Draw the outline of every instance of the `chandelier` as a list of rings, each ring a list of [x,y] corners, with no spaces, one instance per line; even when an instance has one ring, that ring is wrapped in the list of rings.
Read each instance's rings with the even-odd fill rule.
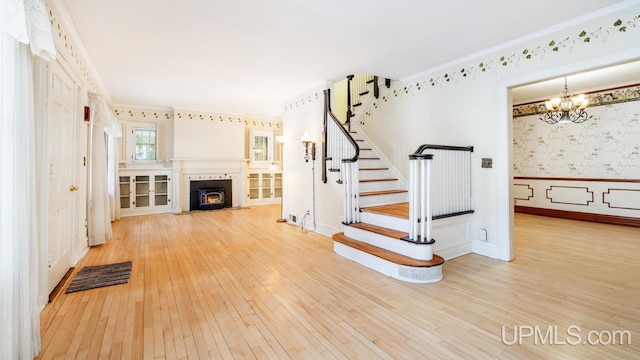
[[[576,123],[581,123],[591,118],[584,109],[588,106],[588,98],[583,94],[572,96],[568,89],[566,76],[565,78],[564,92],[560,94],[560,97],[553,98],[545,102],[547,113],[540,117],[541,120],[549,124]]]

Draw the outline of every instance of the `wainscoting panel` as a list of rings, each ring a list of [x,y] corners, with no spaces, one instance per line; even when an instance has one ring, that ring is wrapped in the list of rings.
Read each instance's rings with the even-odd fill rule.
[[[640,226],[640,179],[606,179],[572,178],[528,177],[514,177],[513,186],[514,201],[516,211],[543,215],[636,226]]]

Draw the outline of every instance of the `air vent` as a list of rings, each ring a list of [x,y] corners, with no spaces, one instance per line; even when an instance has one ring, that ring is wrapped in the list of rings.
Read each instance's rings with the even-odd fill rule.
[[[436,282],[442,280],[442,270],[441,266],[423,267],[414,267],[398,265],[398,274],[400,278],[406,279],[406,281],[425,283],[432,282]]]

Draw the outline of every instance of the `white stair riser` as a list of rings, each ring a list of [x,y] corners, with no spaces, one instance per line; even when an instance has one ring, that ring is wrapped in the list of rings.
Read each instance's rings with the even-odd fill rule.
[[[416,244],[401,240],[388,237],[387,236],[375,233],[350,226],[346,226],[344,229],[344,233],[346,236],[374,246],[388,250],[393,252],[399,254],[419,260],[433,260],[433,255],[432,246],[427,244]]]
[[[364,182],[360,182],[358,188],[360,192],[376,191],[387,190],[393,190],[398,189],[398,180],[392,181],[386,181]]]
[[[415,283],[433,283],[442,280],[442,269],[441,265],[435,266],[428,268],[416,268],[399,265],[353,248],[338,242],[334,241],[334,252],[344,257],[387,276],[403,281]],[[419,276],[412,277],[403,275],[406,274],[416,273],[418,272],[423,273],[423,276]]]
[[[400,218],[381,214],[371,213],[365,211],[361,213],[361,221],[365,223],[371,224],[375,224],[379,226],[400,231],[408,232],[410,228],[409,221],[408,219]]]
[[[359,172],[359,177],[361,180],[364,179],[373,179],[388,178],[392,178],[395,176],[394,175],[391,171],[387,170],[362,170],[362,168]]]
[[[359,163],[359,167],[369,168],[382,167],[387,167],[385,163],[381,160],[379,159],[373,160],[361,159],[357,162]]]
[[[365,196],[360,196],[358,200],[360,207],[373,206],[389,204],[404,202],[407,202],[408,193],[404,192],[402,193],[398,193],[381,195]]]

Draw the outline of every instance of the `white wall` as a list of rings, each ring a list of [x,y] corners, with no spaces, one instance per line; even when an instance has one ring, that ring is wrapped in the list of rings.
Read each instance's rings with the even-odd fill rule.
[[[245,125],[243,120],[239,116],[221,115],[183,110],[176,110],[174,118],[174,158],[181,159],[193,158],[222,159],[244,159],[245,153],[244,133]]]
[[[341,227],[340,220],[342,216],[342,199],[331,184],[324,184],[321,179],[322,161],[322,146],[321,142],[324,110],[323,90],[332,84],[328,83],[308,91],[289,102],[289,106],[284,109],[282,120],[283,124],[283,134],[286,140],[283,150],[284,177],[283,212],[285,218],[289,220],[289,215],[296,215],[299,224],[308,209],[312,217],[304,223],[308,229],[314,229],[313,222],[314,215],[316,222],[316,231],[329,236],[334,233],[339,232]],[[308,163],[304,161],[304,148],[300,140],[305,131],[315,140],[317,154],[315,162],[309,161]],[[315,212],[314,209],[314,184],[313,179],[315,179]]]
[[[512,239],[513,201],[511,194],[512,165],[511,158],[511,108],[508,87],[628,60],[640,57],[640,40],[638,19],[633,18],[640,10],[637,4],[631,9],[620,9],[611,14],[584,18],[580,21],[573,21],[563,30],[538,34],[496,50],[408,78],[403,82],[395,81],[387,93],[366,110],[372,115],[364,117],[362,128],[366,134],[403,175],[407,176],[407,156],[421,144],[473,145],[475,149],[472,159],[473,205],[476,211],[472,218],[471,233],[476,240],[481,229],[488,229],[488,242],[474,246],[474,251],[505,260],[513,259]],[[292,131],[298,135],[302,128],[319,128],[323,116],[311,116],[317,105],[313,102],[302,105],[300,100],[286,103],[283,121],[285,132]],[[319,221],[328,223],[340,209],[336,207],[325,215],[319,213]],[[480,168],[480,158],[493,158],[494,169]],[[305,193],[301,187],[288,188],[288,196],[299,197]],[[299,168],[293,167],[287,173],[288,177],[300,176]],[[333,190],[324,186],[320,191],[320,197],[329,196]],[[628,28],[623,32],[615,24],[618,19]],[[584,42],[583,31],[590,36],[590,42]],[[296,117],[293,113],[309,115]]]

